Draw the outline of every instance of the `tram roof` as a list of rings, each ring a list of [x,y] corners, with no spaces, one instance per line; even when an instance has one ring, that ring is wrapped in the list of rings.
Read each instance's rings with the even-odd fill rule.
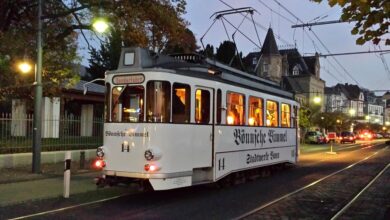
[[[155,53],[143,48],[137,47],[133,47],[131,48],[122,48],[119,65],[117,70],[107,71],[107,74],[123,73],[137,71],[150,70],[158,68],[169,70],[174,70],[179,74],[218,81],[249,88],[293,99],[293,93],[283,90],[279,84],[270,80],[264,79],[237,69],[231,67],[211,59],[202,56],[198,54],[182,54],[164,55]]]

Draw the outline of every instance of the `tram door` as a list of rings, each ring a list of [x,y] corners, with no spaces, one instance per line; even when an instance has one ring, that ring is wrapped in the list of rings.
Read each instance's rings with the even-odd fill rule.
[[[212,155],[213,133],[213,119],[214,105],[213,100],[214,94],[214,90],[210,88],[202,87],[195,87],[195,123],[200,125],[195,127],[198,129],[197,134],[195,134],[197,142],[195,147],[195,151],[200,154],[198,155],[203,161],[201,162],[203,165],[212,166]]]

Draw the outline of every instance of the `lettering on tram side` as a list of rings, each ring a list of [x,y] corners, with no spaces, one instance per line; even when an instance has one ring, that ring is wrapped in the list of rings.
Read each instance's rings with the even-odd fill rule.
[[[259,162],[272,160],[279,159],[280,156],[279,153],[271,151],[270,152],[266,152],[263,154],[247,154],[247,158],[246,163],[248,164],[255,163]]]
[[[110,131],[106,131],[105,134],[105,136],[123,137],[149,137],[149,132],[130,132],[116,131],[114,132]]]
[[[259,130],[255,129],[254,131],[248,132],[244,130],[246,129],[234,129],[233,133],[234,139],[235,144],[238,145],[245,145],[243,144],[249,145],[247,144],[254,145],[256,148],[259,144],[261,147],[268,141],[270,143],[287,142],[287,130],[280,132],[276,132],[275,130],[271,129],[268,130],[268,133],[264,132],[262,131],[264,130]]]

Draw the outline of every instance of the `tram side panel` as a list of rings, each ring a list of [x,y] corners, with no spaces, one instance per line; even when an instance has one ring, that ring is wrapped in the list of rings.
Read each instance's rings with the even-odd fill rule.
[[[231,173],[249,169],[281,163],[296,163],[296,130],[292,128],[260,127],[219,126],[216,126],[215,138],[214,175],[214,182],[226,176]]]

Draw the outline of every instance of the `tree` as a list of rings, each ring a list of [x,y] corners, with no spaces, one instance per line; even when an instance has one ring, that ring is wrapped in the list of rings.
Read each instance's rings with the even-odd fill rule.
[[[204,50],[200,50],[199,53],[208,58],[214,58],[215,56],[214,51],[214,47],[212,45],[208,44],[207,44]]]
[[[216,59],[220,62],[224,63],[238,69],[242,69],[242,67],[240,59],[242,59],[242,53],[236,54],[236,46],[234,42],[230,41],[224,41],[224,42],[220,44],[220,45],[217,49],[216,55]]]
[[[124,44],[124,46],[138,46],[151,49],[159,53],[176,47],[180,47],[185,50],[194,50],[196,47],[195,37],[194,39],[192,32],[187,29],[188,23],[181,17],[185,12],[185,8],[186,4],[185,0],[148,0],[138,1],[108,1],[109,3],[105,9],[110,15],[110,19],[114,25],[116,27],[121,31]]]
[[[121,32],[116,29],[111,29],[111,32],[106,42],[103,42],[100,46],[100,50],[94,49],[96,48],[91,48],[90,53],[91,58],[89,60],[89,66],[86,71],[91,75],[91,79],[84,79],[86,80],[90,80],[98,78],[104,78],[105,70],[112,70],[117,69],[120,57],[120,54],[122,46],[122,41]]]
[[[8,97],[32,98],[32,84],[34,80],[34,73],[24,76],[19,73],[17,69],[17,62],[26,59],[34,63],[36,59],[37,8],[37,4],[33,1],[28,1],[17,0],[13,1],[6,1],[0,5],[0,43],[0,57],[2,65],[0,75],[2,76],[0,94],[0,101]],[[44,89],[44,95],[47,96],[58,94],[62,86],[68,85],[78,80],[74,70],[73,64],[79,60],[77,56],[77,33],[64,34],[68,28],[72,26],[72,20],[69,14],[62,14],[68,9],[65,5],[53,0],[46,0],[43,9],[45,16],[43,19],[43,60],[44,66],[42,74],[42,81]]]
[[[343,12],[341,16],[341,21],[350,21],[357,22],[351,32],[354,35],[358,35],[359,37],[356,41],[357,45],[362,45],[367,42],[371,40],[374,44],[378,45],[381,40],[385,40],[385,45],[390,45],[390,39],[385,37],[389,33],[390,15],[390,1],[386,0],[358,0],[360,1],[352,0],[328,0],[329,5],[332,7],[338,5],[343,8]],[[321,2],[324,0],[310,0],[317,2]]]
[[[127,47],[137,46],[151,49],[159,53],[190,53],[195,52],[197,48],[195,36],[192,31],[187,28],[188,24],[181,16],[185,11],[185,0],[148,0],[146,1],[113,1],[106,5],[105,10],[110,16],[113,28],[111,29],[113,33],[107,38],[107,42],[103,42],[99,50],[92,48],[90,51],[91,57],[88,72],[95,78],[103,78],[105,70],[111,70],[116,69],[119,61],[120,49],[122,46]]]

